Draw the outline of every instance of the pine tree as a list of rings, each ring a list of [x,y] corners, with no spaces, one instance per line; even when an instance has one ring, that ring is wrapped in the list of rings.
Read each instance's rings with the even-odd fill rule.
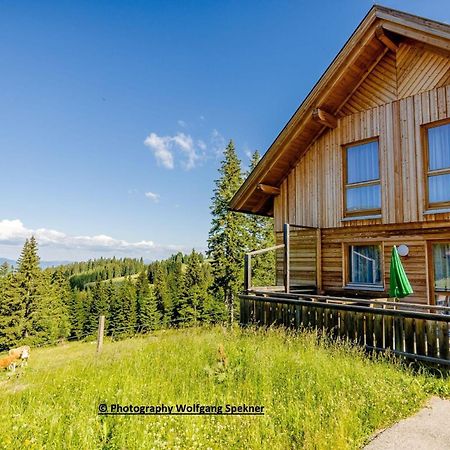
[[[91,299],[89,311],[87,319],[89,323],[88,328],[88,333],[95,333],[98,327],[99,317],[104,314],[107,318],[109,313],[108,308],[108,303],[106,294],[104,284],[99,281],[97,281],[94,285],[91,290]]]
[[[115,337],[119,336],[122,331],[127,327],[127,319],[125,315],[124,300],[122,294],[120,286],[118,289],[115,289],[115,293],[111,303],[110,304],[110,316],[107,329],[110,336]]]
[[[171,257],[166,264],[167,270],[166,282],[167,288],[167,293],[170,298],[171,312],[171,319],[172,323],[177,324],[180,318],[179,315],[181,305],[180,304],[180,294],[183,276],[183,257],[181,253],[179,253],[176,255]]]
[[[154,275],[154,292],[157,304],[157,308],[161,315],[162,325],[166,326],[171,324],[172,322],[173,307],[170,295],[168,291],[167,284],[167,277],[162,263],[158,263],[155,270]]]
[[[17,273],[18,285],[18,289],[24,305],[24,317],[23,338],[33,333],[32,327],[33,315],[36,312],[39,299],[37,295],[37,290],[41,281],[42,272],[39,265],[40,262],[38,254],[37,243],[33,235],[29,240],[26,240],[18,261],[18,269]]]
[[[136,290],[130,278],[128,278],[122,283],[121,283],[117,293],[117,298],[113,308],[111,308],[111,321],[113,325],[112,332],[112,336],[128,336],[135,333],[136,329]]]
[[[139,276],[136,284],[137,306],[137,325],[140,331],[147,332],[157,329],[160,325],[161,316],[159,311],[158,311],[156,298],[152,288],[149,283],[147,274],[144,270]]]
[[[0,265],[0,277],[4,277],[9,273],[11,272],[12,268],[8,263],[9,262],[5,261]]]
[[[202,267],[202,260],[201,255],[193,250],[187,261],[186,270],[182,278],[183,282],[180,292],[180,310],[179,314],[180,320],[183,324],[197,324],[200,320],[204,318],[204,307],[208,297],[207,288],[207,284]]]
[[[247,237],[246,240],[246,251],[248,252],[258,249],[271,247],[275,245],[274,238],[274,233],[273,220],[272,218],[251,214],[247,214],[245,221],[245,225]],[[275,279],[275,253],[273,251],[254,256],[252,257],[252,284],[258,286],[270,286],[276,284]],[[257,149],[252,156],[249,174],[256,166],[261,158]]]
[[[24,334],[25,322],[25,308],[21,298],[19,285],[17,277],[13,274],[0,278],[0,352],[20,344]]]
[[[105,292],[105,296],[107,307],[107,314],[105,314],[105,325],[106,333],[110,335],[112,330],[115,326],[115,319],[114,315],[116,310],[116,304],[118,300],[116,287],[112,280],[110,280],[106,283]]]
[[[237,295],[242,286],[243,276],[243,262],[245,245],[244,226],[245,219],[243,215],[229,210],[229,202],[242,183],[240,163],[235,150],[234,144],[231,140],[224,152],[224,158],[219,169],[220,177],[215,183],[214,195],[212,199],[211,213],[213,217],[208,242],[208,254],[211,259],[213,280],[212,287],[212,293],[226,305],[230,322],[232,323],[236,314]]]
[[[37,288],[37,295],[38,301],[32,316],[32,330],[29,336],[29,341],[35,344],[46,343],[54,343],[59,340],[66,338],[70,330],[70,325],[68,316],[67,307],[61,296],[61,288],[56,283],[52,283],[50,272],[46,271],[41,275],[39,284]]]
[[[84,302],[86,298],[86,291],[80,291],[77,289],[73,289],[75,290],[71,291],[68,303],[68,310],[70,327],[70,331],[69,336],[74,338],[81,339],[83,333],[83,329],[85,320],[84,309]]]
[[[51,276],[51,281],[52,287],[55,292],[56,304],[52,304],[52,309],[58,320],[58,338],[62,338],[67,337],[70,333],[69,305],[71,294],[70,286],[66,277],[61,269],[57,269]]]

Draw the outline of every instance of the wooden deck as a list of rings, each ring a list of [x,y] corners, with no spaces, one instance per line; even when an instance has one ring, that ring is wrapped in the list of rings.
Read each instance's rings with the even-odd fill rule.
[[[400,357],[450,369],[449,331],[450,317],[450,307],[417,304],[376,299],[360,299],[319,295],[302,292],[282,292],[278,289],[270,290],[258,290],[254,288],[247,293],[240,295],[240,325],[283,326],[291,328],[313,330],[320,334],[326,334],[332,338],[347,341],[362,346],[370,352],[390,352]]]

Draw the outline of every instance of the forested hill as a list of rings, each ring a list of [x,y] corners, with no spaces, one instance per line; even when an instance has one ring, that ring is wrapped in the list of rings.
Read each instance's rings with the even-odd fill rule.
[[[146,269],[143,259],[123,258],[107,258],[93,259],[83,262],[77,262],[59,266],[48,270],[61,270],[69,281],[71,288],[81,290],[85,288],[87,284],[99,281],[104,281],[122,277],[126,277],[137,274]]]
[[[211,200],[211,225],[208,241],[208,258],[194,250],[188,255],[178,253],[163,261],[156,261],[146,265],[142,259],[124,258],[103,258],[42,269],[36,237],[27,238],[17,263],[13,268],[8,262],[0,263],[0,351],[20,345],[41,345],[55,343],[67,339],[83,339],[95,336],[100,315],[106,318],[105,331],[107,335],[116,338],[165,327],[197,325],[201,323],[232,323],[239,315],[238,293],[243,289],[243,265],[245,252],[274,246],[273,219],[231,212],[228,207],[230,200],[242,183],[244,175],[232,141],[225,148]],[[252,257],[252,279],[255,286],[275,285],[275,254],[271,252]],[[260,155],[255,151],[249,169],[256,167]]]

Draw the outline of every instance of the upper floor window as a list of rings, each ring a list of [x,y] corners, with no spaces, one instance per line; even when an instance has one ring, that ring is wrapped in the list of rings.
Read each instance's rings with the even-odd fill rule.
[[[381,192],[379,166],[379,159],[378,140],[372,141],[345,147],[345,194],[344,201],[345,205],[344,209],[347,216],[366,214],[379,214],[381,211]]]
[[[427,151],[427,179],[428,205],[432,207],[450,206],[450,123],[435,125],[426,128],[426,136],[425,143]]]

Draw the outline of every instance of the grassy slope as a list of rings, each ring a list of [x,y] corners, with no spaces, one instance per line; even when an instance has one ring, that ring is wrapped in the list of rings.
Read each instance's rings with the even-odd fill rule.
[[[375,430],[387,426],[418,409],[432,389],[449,394],[450,384],[446,381],[438,381],[422,376],[415,376],[396,366],[383,361],[372,362],[357,351],[335,346],[318,345],[312,336],[287,334],[281,331],[229,330],[214,328],[158,332],[157,336],[106,344],[101,357],[95,358],[95,343],[76,343],[60,347],[35,350],[27,369],[17,377],[1,384],[0,392],[0,444],[8,448],[71,448],[82,449],[187,448],[274,449],[297,448],[359,448]],[[155,416],[99,417],[96,410],[99,403],[153,404],[166,403],[239,404],[260,404],[265,406],[266,415],[262,417],[240,416]],[[225,369],[218,362],[218,347],[222,343],[229,362]]]

